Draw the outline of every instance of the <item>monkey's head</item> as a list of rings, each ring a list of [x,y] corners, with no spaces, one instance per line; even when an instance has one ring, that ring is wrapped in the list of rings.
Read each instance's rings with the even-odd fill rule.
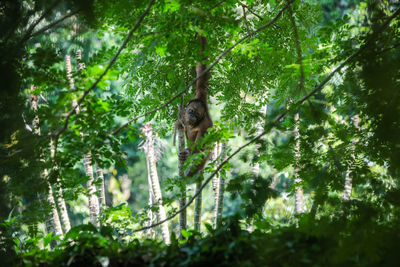
[[[199,99],[192,99],[188,104],[185,111],[185,120],[187,124],[193,127],[198,125],[204,118],[206,113],[206,107],[204,103]]]

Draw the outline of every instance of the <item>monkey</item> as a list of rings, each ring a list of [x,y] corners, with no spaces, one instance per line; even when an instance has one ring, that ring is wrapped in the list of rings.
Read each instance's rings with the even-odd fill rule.
[[[200,74],[206,70],[206,65],[201,62],[197,62],[196,69],[196,74],[198,79],[196,82],[196,88],[195,97],[191,100],[187,104],[183,114],[183,124],[187,141],[192,145],[192,148],[187,148],[179,153],[179,159],[183,161],[187,159],[191,155],[200,152],[197,147],[197,143],[203,138],[209,128],[213,126],[213,123],[208,108],[207,101],[208,81],[210,77],[209,72],[200,77]],[[209,157],[208,154],[202,161],[201,163],[196,166],[191,166],[185,176],[192,177],[200,171],[202,171]],[[202,45],[201,53],[203,53],[207,42],[205,37],[200,36],[200,40]]]

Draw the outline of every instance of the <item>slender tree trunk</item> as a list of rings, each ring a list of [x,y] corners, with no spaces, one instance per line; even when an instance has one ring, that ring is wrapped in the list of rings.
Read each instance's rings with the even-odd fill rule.
[[[256,127],[257,128],[256,135],[260,135],[264,130],[263,125],[264,121],[262,120],[261,120],[257,122]],[[252,169],[252,173],[254,176],[258,176],[259,174],[260,167],[259,162],[256,162],[253,167]],[[255,155],[258,157],[260,154],[259,150],[260,148],[260,144],[256,143],[255,148]],[[261,107],[260,112],[263,116],[264,117],[265,117],[267,106],[265,105]]]
[[[146,157],[148,164],[148,168],[150,175],[151,184],[152,190],[154,194],[155,205],[157,206],[158,212],[158,217],[159,221],[166,220],[166,215],[165,210],[162,204],[162,195],[158,175],[156,165],[156,161],[154,143],[154,139],[152,130],[151,123],[146,123],[142,129],[142,131],[146,137],[145,146],[145,151]],[[170,244],[170,236],[168,226],[168,222],[164,222],[166,223],[161,224],[161,230],[164,242],[167,244]]]
[[[101,208],[105,208],[106,206],[105,188],[104,175],[102,170],[97,164],[96,169],[96,175],[98,180],[100,180],[100,185],[98,189],[100,197],[100,201],[99,199],[98,201],[101,206]],[[78,70],[80,71],[86,68],[84,62],[82,62],[82,52],[79,48],[76,53],[76,57],[78,64]],[[72,81],[72,86],[74,86],[72,76],[70,76],[70,81]],[[74,99],[74,105],[76,106],[77,104],[76,99]],[[100,213],[101,209],[99,209]],[[73,88],[75,87],[70,87]],[[79,106],[78,109],[79,111]]]
[[[63,196],[63,191],[61,186],[61,182],[59,177],[57,177],[55,186],[56,192],[56,199],[58,206],[60,210],[60,215],[62,223],[63,223],[65,232],[68,232],[71,228],[70,220],[69,217],[66,205],[66,203]],[[50,140],[50,144],[51,158],[54,158],[55,153],[55,149],[53,140]],[[57,169],[57,166],[53,167]]]
[[[297,112],[294,117],[295,123],[295,127],[294,131],[295,137],[295,147],[294,151],[295,157],[295,213],[300,214],[304,212],[303,194],[303,190],[301,184],[302,180],[299,174],[300,169],[299,165],[300,155],[301,157],[300,148],[300,144],[299,121],[299,115]],[[289,17],[293,28],[293,32],[296,49],[297,55],[297,62],[299,65],[299,70],[300,74],[297,89],[300,92],[305,90],[304,85],[304,71],[301,45],[299,37],[295,18],[292,9],[289,5],[288,9]]]
[[[48,232],[53,232],[57,235],[62,236],[63,234],[61,223],[59,217],[55,200],[53,194],[52,187],[48,179],[49,175],[48,170],[44,168],[42,176],[46,181],[48,187],[48,191],[47,200],[51,207],[51,217],[46,222],[46,227]],[[39,123],[39,118],[37,114],[36,114],[33,120],[33,128],[34,134],[40,136],[41,134]],[[31,108],[34,113],[37,113],[38,105],[38,101],[37,96],[33,95],[31,97]],[[31,88],[32,92],[34,89],[34,85]],[[44,161],[44,158],[42,156],[41,161]]]
[[[215,182],[215,186],[213,186],[214,192],[215,190],[214,209],[214,213],[213,228],[215,229],[221,224],[222,218],[223,209],[224,197],[224,191],[225,181],[221,174],[217,174],[217,179]],[[223,144],[219,143],[217,147],[217,151],[216,153],[219,159],[219,162],[221,162],[225,156],[226,146],[227,145]]]
[[[56,189],[57,194],[55,195],[57,196],[56,198],[58,206],[60,210],[61,220],[62,221],[64,226],[65,232],[68,232],[71,228],[70,220],[69,217],[66,205],[66,203],[63,197],[63,192],[59,178],[57,178]]]
[[[202,185],[203,174],[201,171],[201,180],[197,182],[196,181],[195,187],[196,185],[196,191],[195,189],[196,195],[198,192],[198,195],[195,200],[194,217],[194,229],[199,232],[200,232],[201,228],[201,218],[202,200],[202,193],[200,190],[200,189]]]
[[[150,168],[149,170],[150,165],[147,157],[146,156],[147,174],[148,172],[147,178],[148,176],[149,193],[149,197],[148,204],[149,207],[148,212],[148,226],[152,225],[154,223],[155,219],[155,215],[151,209],[155,202],[155,199],[154,194],[152,188],[152,181],[150,175]],[[146,230],[146,237],[149,238],[153,238],[154,232],[153,228],[150,228]]]
[[[219,194],[219,174],[216,174],[212,179],[212,186],[214,193],[214,201],[213,228],[216,229],[217,227],[218,206]],[[218,165],[218,160],[220,156],[221,152],[221,143],[216,143],[213,151],[214,155],[213,160],[216,160]]]
[[[54,230],[54,234],[59,236],[63,236],[63,232],[59,216],[57,209],[55,200],[54,198],[51,184],[48,181],[48,193],[47,200],[50,205],[51,205],[51,218],[48,219],[46,223],[47,229],[48,227],[48,232],[53,232]],[[44,177],[48,178],[49,173],[48,172],[46,168],[43,172]]]
[[[352,143],[350,148],[351,150],[351,161],[349,165],[349,167],[346,172],[345,181],[344,191],[343,196],[343,200],[347,201],[351,199],[352,185],[352,178],[351,174],[353,169],[354,169],[354,165],[356,160],[355,149],[356,144],[358,141],[358,139],[354,137],[351,141]],[[360,116],[356,115],[353,118],[353,123],[356,129],[359,130],[359,117]]]
[[[86,174],[89,178],[87,182],[87,186],[89,195],[89,207],[90,219],[91,223],[97,227],[99,226],[99,213],[100,211],[98,198],[96,194],[97,189],[94,183],[94,177],[92,161],[91,156],[91,151],[83,156],[83,161]],[[66,57],[66,67],[67,75],[69,82],[71,91],[75,89],[74,80],[72,74],[71,58],[68,54]],[[80,112],[80,108],[78,105],[76,98],[72,99],[72,104],[76,109],[76,113],[79,114]],[[81,53],[78,49],[77,56],[78,60],[82,59],[81,58]],[[80,70],[84,68],[84,65],[79,64],[79,68]],[[83,133],[80,134],[83,135]]]
[[[89,195],[89,207],[90,219],[91,223],[97,227],[99,227],[99,203],[98,198],[96,194],[97,189],[94,183],[94,177],[93,168],[91,160],[91,154],[90,152],[86,154],[85,154],[83,159],[84,163],[84,167],[86,172],[86,176],[90,177],[89,178],[87,182],[87,186]]]
[[[183,151],[185,148],[185,140],[184,127],[180,121],[178,120],[177,124],[176,125],[178,133],[178,146],[179,152]],[[179,237],[182,241],[183,237],[181,233],[181,230],[186,230],[187,226],[187,213],[185,208],[180,214],[179,217]],[[179,200],[179,208],[182,209],[186,204],[186,184],[185,184],[183,189],[182,194]],[[183,178],[185,173],[184,166],[185,161],[183,160],[179,160],[178,165],[179,173],[179,177],[181,177],[181,181]]]
[[[101,210],[102,209],[106,207],[105,187],[104,178],[103,172],[99,166],[97,164],[96,169],[97,179],[101,180],[100,181],[100,184],[98,189],[100,197],[99,198],[99,202],[101,206]]]
[[[295,127],[294,131],[295,137],[295,148],[294,150],[295,160],[295,210],[296,214],[300,214],[304,212],[303,203],[303,190],[301,184],[302,180],[299,174],[299,170],[300,170],[299,166],[300,154],[300,143],[299,122],[299,115],[297,112],[294,117],[295,123]]]
[[[343,196],[343,200],[347,201],[350,200],[351,196],[352,188],[352,182],[351,171],[351,167],[348,167],[350,168],[346,170],[345,181],[344,191]]]

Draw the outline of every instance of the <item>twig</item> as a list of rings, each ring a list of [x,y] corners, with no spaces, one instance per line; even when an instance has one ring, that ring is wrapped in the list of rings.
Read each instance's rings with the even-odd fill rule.
[[[219,55],[215,61],[208,67],[197,77],[193,80],[181,91],[170,99],[160,106],[133,118],[113,131],[111,134],[114,135],[120,132],[124,128],[134,121],[138,120],[138,119],[162,109],[168,105],[184,93],[199,79],[209,71],[225,56],[238,45],[250,37],[270,26],[280,17],[284,10],[286,10],[289,6],[295,0],[290,0],[277,14],[271,21],[255,30],[255,31],[250,33],[243,37],[238,41]]]
[[[80,11],[78,10],[71,12],[67,14],[59,19],[49,24],[38,30],[30,35],[30,37],[33,37],[42,33],[46,31],[59,23],[68,18],[78,13]]]
[[[134,230],[133,232],[137,232],[141,231],[158,226],[167,221],[170,220],[187,208],[201,192],[205,187],[212,179],[225,164],[232,158],[236,155],[244,148],[253,143],[272,130],[277,123],[288,114],[288,111],[284,111],[282,114],[276,117],[271,125],[264,131],[260,134],[256,136],[245,144],[241,146],[222,162],[218,166],[214,172],[208,177],[200,188],[200,190],[194,194],[192,198],[180,209],[165,219],[155,224]],[[297,106],[301,104],[308,99],[318,91],[322,89],[325,84],[332,78],[334,74],[355,58],[357,56],[368,46],[378,33],[382,32],[382,31],[394,18],[400,14],[400,9],[398,9],[386,22],[379,27],[376,31],[368,40],[365,45],[361,47],[347,59],[338,67],[311,92],[296,103]]]
[[[243,7],[247,8],[250,13],[251,13],[258,18],[258,19],[263,20],[263,18],[252,10],[249,6],[240,1],[238,1],[242,6]]]
[[[248,32],[249,35],[250,33],[250,29],[246,16],[246,11],[244,6],[242,5],[243,14],[243,18]]]
[[[222,0],[215,5],[208,10],[210,11],[214,9],[226,1],[227,0]]]

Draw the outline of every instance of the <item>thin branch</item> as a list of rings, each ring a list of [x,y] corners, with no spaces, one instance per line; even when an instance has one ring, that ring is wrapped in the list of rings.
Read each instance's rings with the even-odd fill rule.
[[[263,20],[263,18],[255,12],[247,5],[240,1],[238,1],[242,6],[248,9],[248,11],[258,18],[258,19]]]
[[[58,143],[60,135],[67,129],[71,116],[76,112],[76,108],[79,107],[87,95],[93,90],[106,74],[116,61],[118,57],[129,41],[133,34],[137,29],[148,13],[152,5],[154,4],[155,0],[151,0],[143,13],[137,21],[133,28],[130,30],[127,36],[117,52],[114,56],[110,61],[108,65],[104,71],[90,87],[86,90],[85,90],[83,94],[77,102],[77,104],[68,114],[65,120],[63,128],[60,129],[55,136],[55,147],[57,148]]]
[[[222,0],[216,4],[211,8],[208,10],[210,11],[214,9],[225,2],[227,0]]]
[[[246,17],[246,11],[245,6],[242,5],[243,14],[243,18],[248,32],[249,35],[251,31]]]
[[[36,22],[35,22],[29,27],[27,31],[23,37],[20,42],[20,44],[22,44],[30,38],[33,31],[36,26],[51,12],[53,8],[54,8],[59,4],[60,0],[56,0],[48,9],[46,9]]]
[[[276,117],[267,129],[260,134],[256,136],[245,144],[241,146],[222,162],[218,166],[216,169],[205,181],[198,192],[196,192],[190,200],[180,209],[176,212],[171,215],[164,220],[149,226],[144,227],[133,231],[133,232],[137,232],[152,228],[157,226],[173,218],[187,208],[195,199],[212,179],[226,163],[236,155],[244,148],[248,146],[253,143],[272,130],[277,123],[288,114],[288,111],[285,111]],[[333,77],[333,75],[350,62],[363,51],[366,47],[370,45],[375,38],[377,34],[381,33],[386,26],[397,16],[400,14],[400,9],[398,9],[385,23],[381,25],[373,35],[366,41],[365,45],[361,47],[347,59],[341,64],[325,79],[311,92],[296,103],[296,105],[300,105],[303,103],[317,92],[322,89],[325,84]]]
[[[38,35],[41,34],[59,23],[72,16],[78,13],[79,11],[80,10],[76,10],[66,14],[66,15],[51,23],[50,23],[42,28],[31,34],[30,37],[33,37]]]
[[[124,128],[134,121],[138,120],[138,119],[162,109],[167,106],[184,93],[199,79],[208,72],[224,57],[232,50],[241,43],[245,40],[275,23],[281,15],[290,5],[295,0],[290,0],[277,14],[271,21],[265,24],[249,34],[246,35],[218,56],[216,60],[208,67],[197,77],[193,80],[181,91],[170,99],[160,106],[133,118],[124,124],[119,127],[110,134],[115,135],[118,133]]]

